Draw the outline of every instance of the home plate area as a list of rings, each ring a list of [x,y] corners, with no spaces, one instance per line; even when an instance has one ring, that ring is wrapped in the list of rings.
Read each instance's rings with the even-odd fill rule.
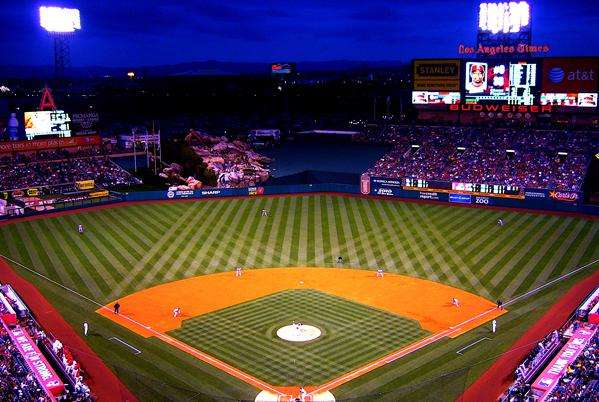
[[[298,401],[305,402],[335,402],[335,398],[332,393],[328,391],[311,395],[313,394],[308,394],[296,398],[286,395],[281,395],[273,393],[269,391],[261,391],[256,397],[255,402],[294,402]]]

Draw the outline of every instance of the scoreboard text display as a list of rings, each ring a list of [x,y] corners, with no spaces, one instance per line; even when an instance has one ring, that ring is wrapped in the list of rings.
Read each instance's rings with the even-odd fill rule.
[[[485,61],[470,61],[465,63],[465,103],[490,103],[520,105],[533,105],[535,101],[535,95],[537,91],[537,63],[522,61],[500,61],[489,60]]]
[[[439,60],[415,60],[413,64],[413,79],[415,91],[427,91],[431,90],[446,91],[460,91],[460,60],[456,59],[441,59]]]
[[[71,133],[70,124],[71,120],[68,114],[60,109],[55,111],[47,111],[25,112],[24,116],[25,124],[25,133],[28,140],[31,140],[43,136],[70,137]]]

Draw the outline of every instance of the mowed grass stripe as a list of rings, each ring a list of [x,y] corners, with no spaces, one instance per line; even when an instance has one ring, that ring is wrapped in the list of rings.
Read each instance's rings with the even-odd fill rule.
[[[100,267],[96,270],[88,270],[84,269],[88,262],[100,266],[101,264],[92,252],[87,249],[82,249],[83,245],[73,242],[69,237],[65,235],[65,227],[55,222],[51,222],[56,229],[53,232],[53,238],[59,242],[65,254],[69,259],[74,273],[81,276],[85,294],[98,300],[102,300],[109,288],[106,281],[112,282],[107,273],[103,278],[99,272]],[[51,244],[38,237],[36,245],[39,254],[46,254],[45,250],[50,249]],[[54,279],[62,283],[62,275],[56,271],[68,268],[68,266],[54,267]],[[47,261],[47,268],[52,267],[51,262]],[[66,226],[71,228],[74,226]]]
[[[115,227],[114,230],[120,232],[124,237],[128,238],[130,243],[135,246],[144,254],[159,238],[161,236],[151,228],[146,226],[144,222],[138,221],[134,215],[124,215],[117,213],[118,209],[110,209],[104,214],[98,214],[104,217],[105,221]]]
[[[226,243],[226,247],[222,250],[224,255],[228,255],[228,259],[225,260],[228,267],[233,267],[240,265],[239,260],[242,255],[242,251],[246,252],[248,251],[245,247],[247,244],[247,239],[250,233],[255,233],[258,224],[260,220],[260,213],[254,209],[254,207],[256,200],[249,199],[247,203],[242,204],[243,213],[237,224],[233,233],[235,239],[243,239],[243,241],[239,241],[239,245],[234,242],[230,242]]]
[[[225,222],[222,218],[223,214],[227,207],[233,208],[236,203],[217,203],[207,202],[202,204],[194,213],[199,219],[184,226],[184,234],[178,247],[171,260],[165,262],[166,267],[163,271],[163,279],[170,280],[180,276],[181,272],[188,272],[188,270],[196,259],[200,245],[204,246],[211,234],[216,236],[220,226]],[[155,280],[160,281],[161,277],[156,275]]]
[[[251,222],[245,225],[241,232],[235,232],[233,236],[229,239],[229,242],[236,242],[242,245],[239,252],[236,264],[243,267],[249,266],[253,266],[256,259],[257,254],[266,250],[264,246],[256,241],[262,236],[267,221],[267,217],[261,217],[261,209],[267,209],[268,198],[261,198],[256,200],[247,207],[249,216],[251,216]]]
[[[506,244],[498,244],[498,248],[494,252],[490,254],[488,259],[484,260],[484,264],[480,266],[479,273],[484,275],[481,281],[484,284],[491,283],[492,287],[498,282],[492,281],[496,274],[504,268],[513,266],[511,262],[515,254],[519,251],[527,247],[531,240],[535,241],[535,236],[548,221],[541,216],[537,216],[530,225]]]
[[[513,270],[499,270],[494,276],[491,282],[501,290],[505,289],[510,280],[522,270],[526,268],[526,262],[531,258],[535,251],[539,249],[542,243],[543,235],[545,235],[549,232],[553,233],[557,227],[554,225],[558,219],[552,218],[544,223],[533,232],[529,234],[529,236],[525,242],[527,246],[521,248],[515,253],[510,253],[510,261],[507,263],[518,268]]]
[[[236,199],[229,202],[216,202],[209,205],[211,211],[211,218],[206,218],[197,232],[203,234],[198,239],[195,249],[189,253],[182,265],[184,269],[182,276],[185,277],[198,273],[205,273],[209,269],[214,269],[221,265],[221,261],[222,255],[215,256],[222,244],[231,241],[230,236],[234,235],[233,231],[234,227],[233,222],[237,221],[241,213],[241,206],[243,201]],[[201,244],[198,248],[197,244]]]
[[[477,264],[487,260],[491,256],[497,256],[497,244],[506,244],[515,239],[518,239],[524,236],[530,226],[535,224],[535,216],[522,214],[517,220],[517,222],[511,223],[507,226],[499,227],[495,224],[486,226],[486,234],[481,236],[481,240],[476,242],[476,247],[472,246],[468,248],[467,252],[469,257],[473,264]]]
[[[593,242],[594,238],[598,231],[599,227],[588,221],[585,224],[584,229],[579,234],[577,238],[562,258],[566,263],[559,264],[555,267],[553,269],[549,277],[550,279],[558,276],[582,264],[589,262],[596,258],[592,258],[588,261],[585,261],[582,257],[585,251],[591,249],[591,244],[598,244]]]
[[[384,251],[382,259],[386,269],[391,271],[415,276],[424,275],[425,273],[420,263],[416,261],[414,253],[409,254],[411,250],[405,238],[398,232],[395,220],[389,216],[382,203],[373,201],[373,206],[370,211],[375,219],[375,224],[385,232],[384,234],[387,239],[381,246]],[[419,266],[421,272],[418,273],[415,265]]]
[[[382,203],[383,210],[390,219],[394,226],[400,230],[400,234],[399,241],[406,246],[403,248],[407,250],[407,257],[411,259],[416,272],[420,278],[427,278],[438,281],[440,280],[440,276],[445,276],[443,272],[438,273],[434,271],[428,258],[420,247],[414,235],[408,227],[412,225],[406,225],[405,212],[400,208],[390,203]]]
[[[517,273],[506,288],[513,294],[517,294],[518,290],[526,289],[534,283],[538,284],[538,277],[542,269],[544,269],[549,260],[565,238],[566,231],[572,222],[569,218],[563,221],[558,225],[557,223],[551,227],[551,235],[545,237],[535,245],[523,259],[526,263],[526,268]]]

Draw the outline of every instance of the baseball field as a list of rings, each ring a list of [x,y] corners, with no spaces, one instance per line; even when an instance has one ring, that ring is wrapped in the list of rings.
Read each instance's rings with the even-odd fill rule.
[[[568,278],[511,305],[498,319],[498,333],[491,334],[486,320],[476,320],[477,327],[443,336],[434,342],[337,384],[331,390],[337,399],[372,400],[454,400],[572,284],[596,270],[599,253],[599,222],[575,217],[409,203],[329,195],[313,195],[138,204],[106,208],[0,226],[0,252],[16,271],[34,283],[78,332],[84,319],[90,323],[92,334],[85,340],[141,400],[253,400],[262,387],[208,361],[210,357],[267,384],[279,386],[315,386],[330,382],[380,358],[396,352],[492,308],[495,299],[508,301],[581,266],[591,265]],[[275,329],[296,320],[316,325],[324,332],[320,338],[303,344],[288,344],[273,336]],[[150,328],[128,324],[101,307],[111,305],[119,299],[123,316]],[[408,285],[413,278],[423,292],[411,294]],[[170,314],[175,304],[184,312],[175,322]],[[175,283],[182,286],[167,294],[157,291]],[[460,310],[451,306],[451,296],[460,298]],[[242,279],[234,278],[235,267],[244,267]],[[374,270],[382,267],[386,277],[376,278]],[[207,357],[203,359],[186,349],[187,345]],[[356,286],[344,288],[353,273]],[[75,229],[79,223],[87,228],[81,236]],[[500,216],[507,223],[502,228],[495,224]],[[220,288],[209,282],[219,277]],[[269,210],[269,217],[261,216],[261,209]],[[214,299],[225,301],[208,308]],[[426,300],[438,303],[427,307]]]

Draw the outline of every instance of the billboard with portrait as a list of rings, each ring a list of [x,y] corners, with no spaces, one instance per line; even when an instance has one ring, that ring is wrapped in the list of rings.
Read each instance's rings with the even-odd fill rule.
[[[465,103],[492,103],[518,105],[533,105],[538,91],[537,78],[538,63],[533,61],[519,61],[488,60],[484,61],[469,61],[465,63],[464,81],[465,95]]]

